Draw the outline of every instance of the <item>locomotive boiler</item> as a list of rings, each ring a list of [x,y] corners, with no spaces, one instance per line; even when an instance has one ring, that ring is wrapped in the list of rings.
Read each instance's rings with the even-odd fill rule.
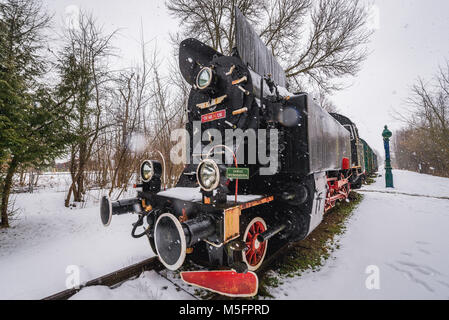
[[[188,103],[188,122],[186,126],[186,143],[192,151],[187,154],[186,165],[176,187],[162,192],[163,164],[153,160],[144,161],[140,169],[141,183],[136,198],[114,202],[106,197],[102,199],[100,211],[103,224],[108,227],[113,216],[130,213],[138,214],[138,220],[133,226],[132,237],[148,237],[151,247],[168,270],[179,270],[188,258],[202,266],[199,270],[181,272],[183,281],[228,296],[254,296],[257,292],[258,281],[255,272],[262,266],[271,242],[295,242],[306,238],[321,222],[325,213],[339,201],[348,198],[352,174],[351,133],[332,116],[316,104],[307,93],[290,93],[287,89],[287,81],[284,71],[238,9],[236,9],[236,47],[232,55],[226,56],[195,39],[187,39],[180,44],[179,64],[182,75],[192,87]],[[226,137],[224,142],[218,141],[217,137]]]

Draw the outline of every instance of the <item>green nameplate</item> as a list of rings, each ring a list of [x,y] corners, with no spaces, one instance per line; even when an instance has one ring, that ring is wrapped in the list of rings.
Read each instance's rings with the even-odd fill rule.
[[[249,168],[227,168],[226,175],[227,178],[230,179],[236,179],[249,180]]]

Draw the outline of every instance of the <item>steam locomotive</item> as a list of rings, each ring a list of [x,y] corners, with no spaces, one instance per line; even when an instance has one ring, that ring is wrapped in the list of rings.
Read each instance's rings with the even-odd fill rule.
[[[261,267],[267,255],[269,242],[297,242],[307,237],[321,222],[325,213],[350,195],[351,186],[360,187],[365,173],[364,150],[356,127],[348,118],[335,114],[331,115],[317,105],[307,93],[290,93],[287,89],[286,74],[240,11],[236,8],[236,48],[231,56],[225,56],[196,39],[187,39],[180,44],[179,63],[182,75],[192,87],[188,103],[188,119],[185,143],[195,149],[187,155],[185,169],[175,189],[160,191],[164,167],[159,161],[144,161],[140,168],[141,182],[136,198],[114,202],[106,197],[102,198],[100,211],[103,224],[108,227],[113,215],[135,213],[139,217],[132,230],[132,237],[147,237],[153,250],[168,270],[179,270],[188,258],[200,266],[198,271],[181,272],[182,279],[189,284],[234,297],[255,296],[258,288],[257,270]],[[227,143],[217,143],[216,136],[227,136],[230,132],[234,133]],[[209,137],[200,134],[200,139],[196,138],[198,131],[209,132]],[[245,134],[242,139],[234,132],[239,130]],[[266,162],[267,158],[276,160],[275,165]],[[251,157],[255,149],[258,157]]]

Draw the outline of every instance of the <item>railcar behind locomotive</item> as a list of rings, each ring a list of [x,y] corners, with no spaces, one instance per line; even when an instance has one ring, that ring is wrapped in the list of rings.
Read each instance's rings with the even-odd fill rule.
[[[359,135],[358,129],[355,123],[353,123],[348,117],[335,113],[330,114],[348,131],[350,132],[351,146],[351,156],[352,160],[351,165],[351,173],[350,182],[353,189],[360,189],[365,179],[366,175],[365,163],[364,156],[364,147]]]
[[[195,39],[187,39],[181,43],[179,55],[180,68],[185,80],[192,86],[188,104],[187,143],[195,148],[188,156],[188,162],[176,188],[161,192],[162,164],[157,161],[145,161],[141,167],[141,185],[136,198],[113,202],[105,196],[102,200],[100,213],[103,223],[109,226],[113,215],[136,213],[139,217],[132,231],[133,237],[148,237],[152,248],[166,268],[173,270],[181,269],[187,257],[204,267],[198,271],[181,272],[183,281],[228,296],[252,296],[257,293],[258,281],[255,273],[261,266],[267,254],[269,243],[273,241],[295,242],[306,238],[321,222],[325,213],[339,201],[347,198],[350,192],[351,164],[360,164],[351,156],[351,134],[336,119],[321,108],[305,93],[292,94],[285,88],[287,84],[285,73],[239,10],[236,8],[236,48],[231,56],[225,56]],[[212,144],[212,139],[194,141],[198,131],[212,130],[214,137],[239,129],[248,134],[233,144]],[[255,147],[258,154],[276,156],[277,164],[273,167],[259,157],[251,159],[249,150]],[[274,133],[275,139],[271,140],[268,133]],[[242,157],[237,156],[242,150],[246,151]],[[144,230],[137,235],[137,227]],[[264,129],[265,135],[258,134]]]
[[[363,145],[363,150],[365,166],[366,176],[367,177],[374,175],[378,170],[377,160],[377,156],[375,152],[374,151],[365,140],[361,139],[360,139]]]

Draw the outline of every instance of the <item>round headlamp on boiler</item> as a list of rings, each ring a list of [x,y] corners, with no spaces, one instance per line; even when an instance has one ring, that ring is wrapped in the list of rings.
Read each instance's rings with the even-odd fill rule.
[[[200,184],[201,189],[207,192],[211,192],[218,188],[220,183],[220,170],[216,162],[210,159],[204,159],[199,165],[197,169],[197,179],[199,186]]]

